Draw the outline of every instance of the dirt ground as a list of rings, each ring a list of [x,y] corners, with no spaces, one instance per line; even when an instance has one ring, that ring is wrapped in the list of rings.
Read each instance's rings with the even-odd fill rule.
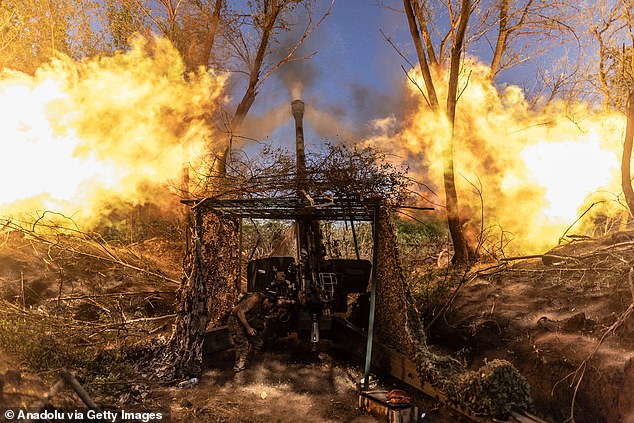
[[[363,376],[362,370],[350,362],[343,351],[334,350],[312,354],[291,341],[278,341],[255,358],[240,381],[236,381],[232,369],[234,351],[228,350],[206,357],[204,374],[196,385],[184,388],[142,382],[132,387],[133,396],[125,394],[113,403],[113,398],[94,397],[104,410],[123,410],[134,413],[161,413],[162,421],[177,422],[260,423],[286,423],[305,422],[328,423],[366,423],[386,421],[358,407],[358,392],[357,383]],[[20,371],[5,357],[0,363],[0,371],[4,376],[4,409],[26,409],[37,401],[50,387],[52,374],[40,375]],[[432,399],[395,380],[378,378],[376,390],[406,389],[418,409],[421,422],[438,423],[461,422],[461,418]],[[67,388],[51,399],[51,405],[64,410],[86,409],[71,389]]]
[[[24,308],[32,318],[40,315],[45,323],[34,332],[47,332],[43,337],[38,333],[22,336],[11,331],[0,338],[5,343],[0,359],[0,408],[17,410],[31,407],[60,379],[60,368],[47,362],[47,369],[37,370],[31,366],[42,364],[42,352],[55,358],[55,345],[41,349],[30,346],[12,348],[13,337],[19,342],[29,342],[28,336],[36,336],[36,342],[47,341],[58,329],[63,338],[61,344],[79,328],[73,326],[66,329],[55,325],[72,320],[89,328],[87,335],[94,330],[109,335],[99,339],[104,349],[113,348],[113,338],[119,343],[134,343],[144,337],[169,336],[171,325],[176,285],[135,269],[139,268],[174,279],[179,278],[181,263],[178,247],[156,239],[112,253],[128,266],[75,253],[72,248],[79,247],[98,255],[96,246],[69,242],[60,250],[34,241],[17,233],[9,233],[0,246],[0,317],[12,316],[21,322],[20,313]],[[126,392],[113,394],[108,385],[116,387],[123,377],[119,368],[113,368],[107,379],[88,382],[83,371],[76,372],[77,378],[104,410],[123,410],[140,413],[161,412],[164,421],[252,423],[287,422],[375,422],[382,421],[358,408],[357,382],[364,376],[359,363],[347,357],[345,351],[329,348],[316,355],[292,340],[279,340],[266,348],[245,373],[245,381],[240,384],[233,381],[233,349],[206,357],[204,371],[199,384],[186,388],[143,380],[123,380],[131,385]],[[421,421],[435,423],[457,422],[461,420],[435,401],[395,380],[379,377],[377,389],[390,390],[397,387],[406,390],[425,418]],[[71,389],[65,388],[51,399],[51,405],[64,410],[85,410],[85,406]],[[131,321],[158,318],[134,326]],[[50,321],[50,315],[61,313],[60,319]]]
[[[282,341],[263,352],[244,373],[244,381],[236,382],[232,373],[233,353],[230,349],[206,358],[207,367],[199,386],[190,390],[170,388],[159,394],[180,398],[180,402],[172,405],[171,414],[177,421],[240,422],[264,423],[269,422],[289,423],[306,421],[324,423],[347,422],[364,423],[385,421],[358,408],[358,392],[357,383],[363,376],[362,370],[349,361],[344,352],[335,350],[318,353],[311,353],[291,342]],[[377,389],[389,390],[397,388],[406,390],[412,397],[419,410],[419,416],[424,414],[423,422],[444,423],[460,421],[450,411],[398,381],[379,378]]]

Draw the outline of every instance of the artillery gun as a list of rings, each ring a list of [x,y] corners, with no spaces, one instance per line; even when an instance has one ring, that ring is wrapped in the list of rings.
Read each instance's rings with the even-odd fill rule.
[[[292,104],[296,136],[296,158],[295,193],[294,198],[224,199],[184,200],[186,204],[229,218],[291,220],[295,226],[295,256],[278,256],[255,259],[247,262],[247,292],[273,293],[294,302],[268,320],[267,336],[282,337],[295,332],[300,339],[309,341],[313,349],[317,349],[321,339],[330,337],[333,313],[345,313],[348,307],[348,294],[367,292],[372,266],[371,261],[360,259],[328,259],[319,221],[349,221],[353,227],[355,222],[374,220],[374,203],[351,198],[312,198],[309,194],[303,131],[304,102],[295,99]],[[206,350],[217,344],[207,337]]]

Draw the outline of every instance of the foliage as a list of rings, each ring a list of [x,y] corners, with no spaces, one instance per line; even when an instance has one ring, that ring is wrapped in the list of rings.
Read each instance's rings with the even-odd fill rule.
[[[430,266],[422,272],[417,272],[412,275],[409,284],[416,307],[421,313],[421,318],[428,325],[444,312],[451,297],[455,291],[464,281],[464,275],[460,274],[453,268],[449,268],[437,269]]]
[[[103,38],[97,29],[99,16],[100,4],[91,0],[67,1],[54,1],[43,2],[32,0],[22,1],[11,0],[0,3],[0,68],[9,68],[31,74],[42,64],[60,52],[74,58],[86,57],[103,51]]]
[[[178,210],[171,210],[152,203],[136,204],[129,201],[112,201],[103,207],[91,223],[89,230],[99,234],[107,242],[118,242],[122,244],[131,244],[157,237],[172,241],[183,241],[185,231],[185,222]]]
[[[106,8],[106,16],[110,34],[110,42],[112,49],[117,50],[125,49],[128,45],[129,39],[136,33],[149,33],[149,25],[141,7],[139,3],[123,1],[124,2],[107,3]]]
[[[36,316],[8,314],[2,313],[0,317],[0,348],[5,351],[11,351],[22,363],[28,369],[38,371],[55,371],[62,368],[78,370],[83,375],[82,379],[88,389],[92,392],[113,396],[118,395],[128,390],[130,382],[135,373],[132,365],[122,355],[119,350],[111,349],[101,350],[95,344],[86,348],[86,342],[89,334],[85,327],[71,329],[52,320]]]
[[[396,217],[394,220],[397,238],[401,245],[409,246],[413,246],[418,249],[425,244],[429,243],[434,244],[441,244],[446,240],[447,232],[445,223],[436,216],[426,216],[425,221],[408,219]]]
[[[625,111],[630,93],[634,87],[634,46],[622,47],[614,46],[616,47],[606,48],[606,52],[604,60],[605,66],[605,72],[607,76],[607,83],[609,87],[609,100],[611,105],[617,110]]]
[[[421,311],[421,318],[428,323],[442,310],[455,286],[460,283],[461,277],[454,269],[438,266],[439,256],[446,257],[449,248],[448,233],[445,223],[436,216],[426,216],[424,221],[399,218],[394,219],[396,238],[401,254],[402,267],[404,274],[412,293],[416,308]]]
[[[332,258],[356,258],[356,250],[358,249],[360,258],[365,259],[371,259],[372,255],[373,241],[371,224],[367,222],[356,222],[354,225],[354,233],[353,235],[351,223],[347,222],[322,222],[322,228],[327,255]],[[357,242],[356,247],[354,240],[355,234]]]
[[[85,381],[94,391],[104,395],[113,396],[118,396],[128,391],[131,384],[130,380],[134,378],[136,372],[130,360],[127,359],[121,349],[110,348],[99,352],[90,362],[86,363],[86,370]]]
[[[246,255],[246,259],[266,257],[270,255],[283,236],[284,232],[290,229],[291,223],[286,221],[274,220],[244,220],[242,227],[242,250]]]

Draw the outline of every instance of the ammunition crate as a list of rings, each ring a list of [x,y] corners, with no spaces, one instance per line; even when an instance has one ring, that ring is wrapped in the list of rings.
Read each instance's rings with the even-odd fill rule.
[[[386,398],[387,391],[380,391],[362,391],[359,396],[359,408],[378,417],[385,416],[385,422],[392,423],[414,423],[418,422],[418,408],[413,403],[399,404],[390,404]]]

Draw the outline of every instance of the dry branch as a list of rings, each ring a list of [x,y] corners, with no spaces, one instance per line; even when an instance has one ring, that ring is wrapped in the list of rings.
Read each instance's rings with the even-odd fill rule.
[[[123,292],[118,292],[102,294],[90,294],[68,297],[60,297],[55,299],[55,301],[72,301],[85,299],[92,298],[101,298],[114,297],[114,298],[126,296],[132,296],[152,294],[175,294],[175,291],[167,291],[149,290],[147,291]]]
[[[19,232],[46,245],[56,248],[60,250],[110,263],[126,268],[178,285],[180,285],[180,281],[171,278],[161,273],[140,267],[123,260],[117,256],[112,247],[108,245],[106,241],[92,237],[88,234],[77,229],[55,225],[40,225],[53,232],[50,236],[42,232],[38,232],[35,223],[31,229],[25,227],[24,222],[19,222],[14,220],[0,219],[0,224],[4,223],[4,228],[14,231]],[[85,248],[86,249],[73,245],[73,241]],[[103,251],[105,254],[98,254],[97,251]],[[91,249],[97,252],[90,252]]]
[[[97,411],[101,411],[100,407],[98,406],[85,390],[77,380],[73,374],[69,372],[64,368],[61,373],[62,378],[67,385],[72,388],[86,405],[91,409]]]
[[[36,413],[37,413],[44,409],[49,403],[51,398],[59,394],[62,390],[66,384],[64,379],[59,379],[44,395],[30,406],[29,409]]]

